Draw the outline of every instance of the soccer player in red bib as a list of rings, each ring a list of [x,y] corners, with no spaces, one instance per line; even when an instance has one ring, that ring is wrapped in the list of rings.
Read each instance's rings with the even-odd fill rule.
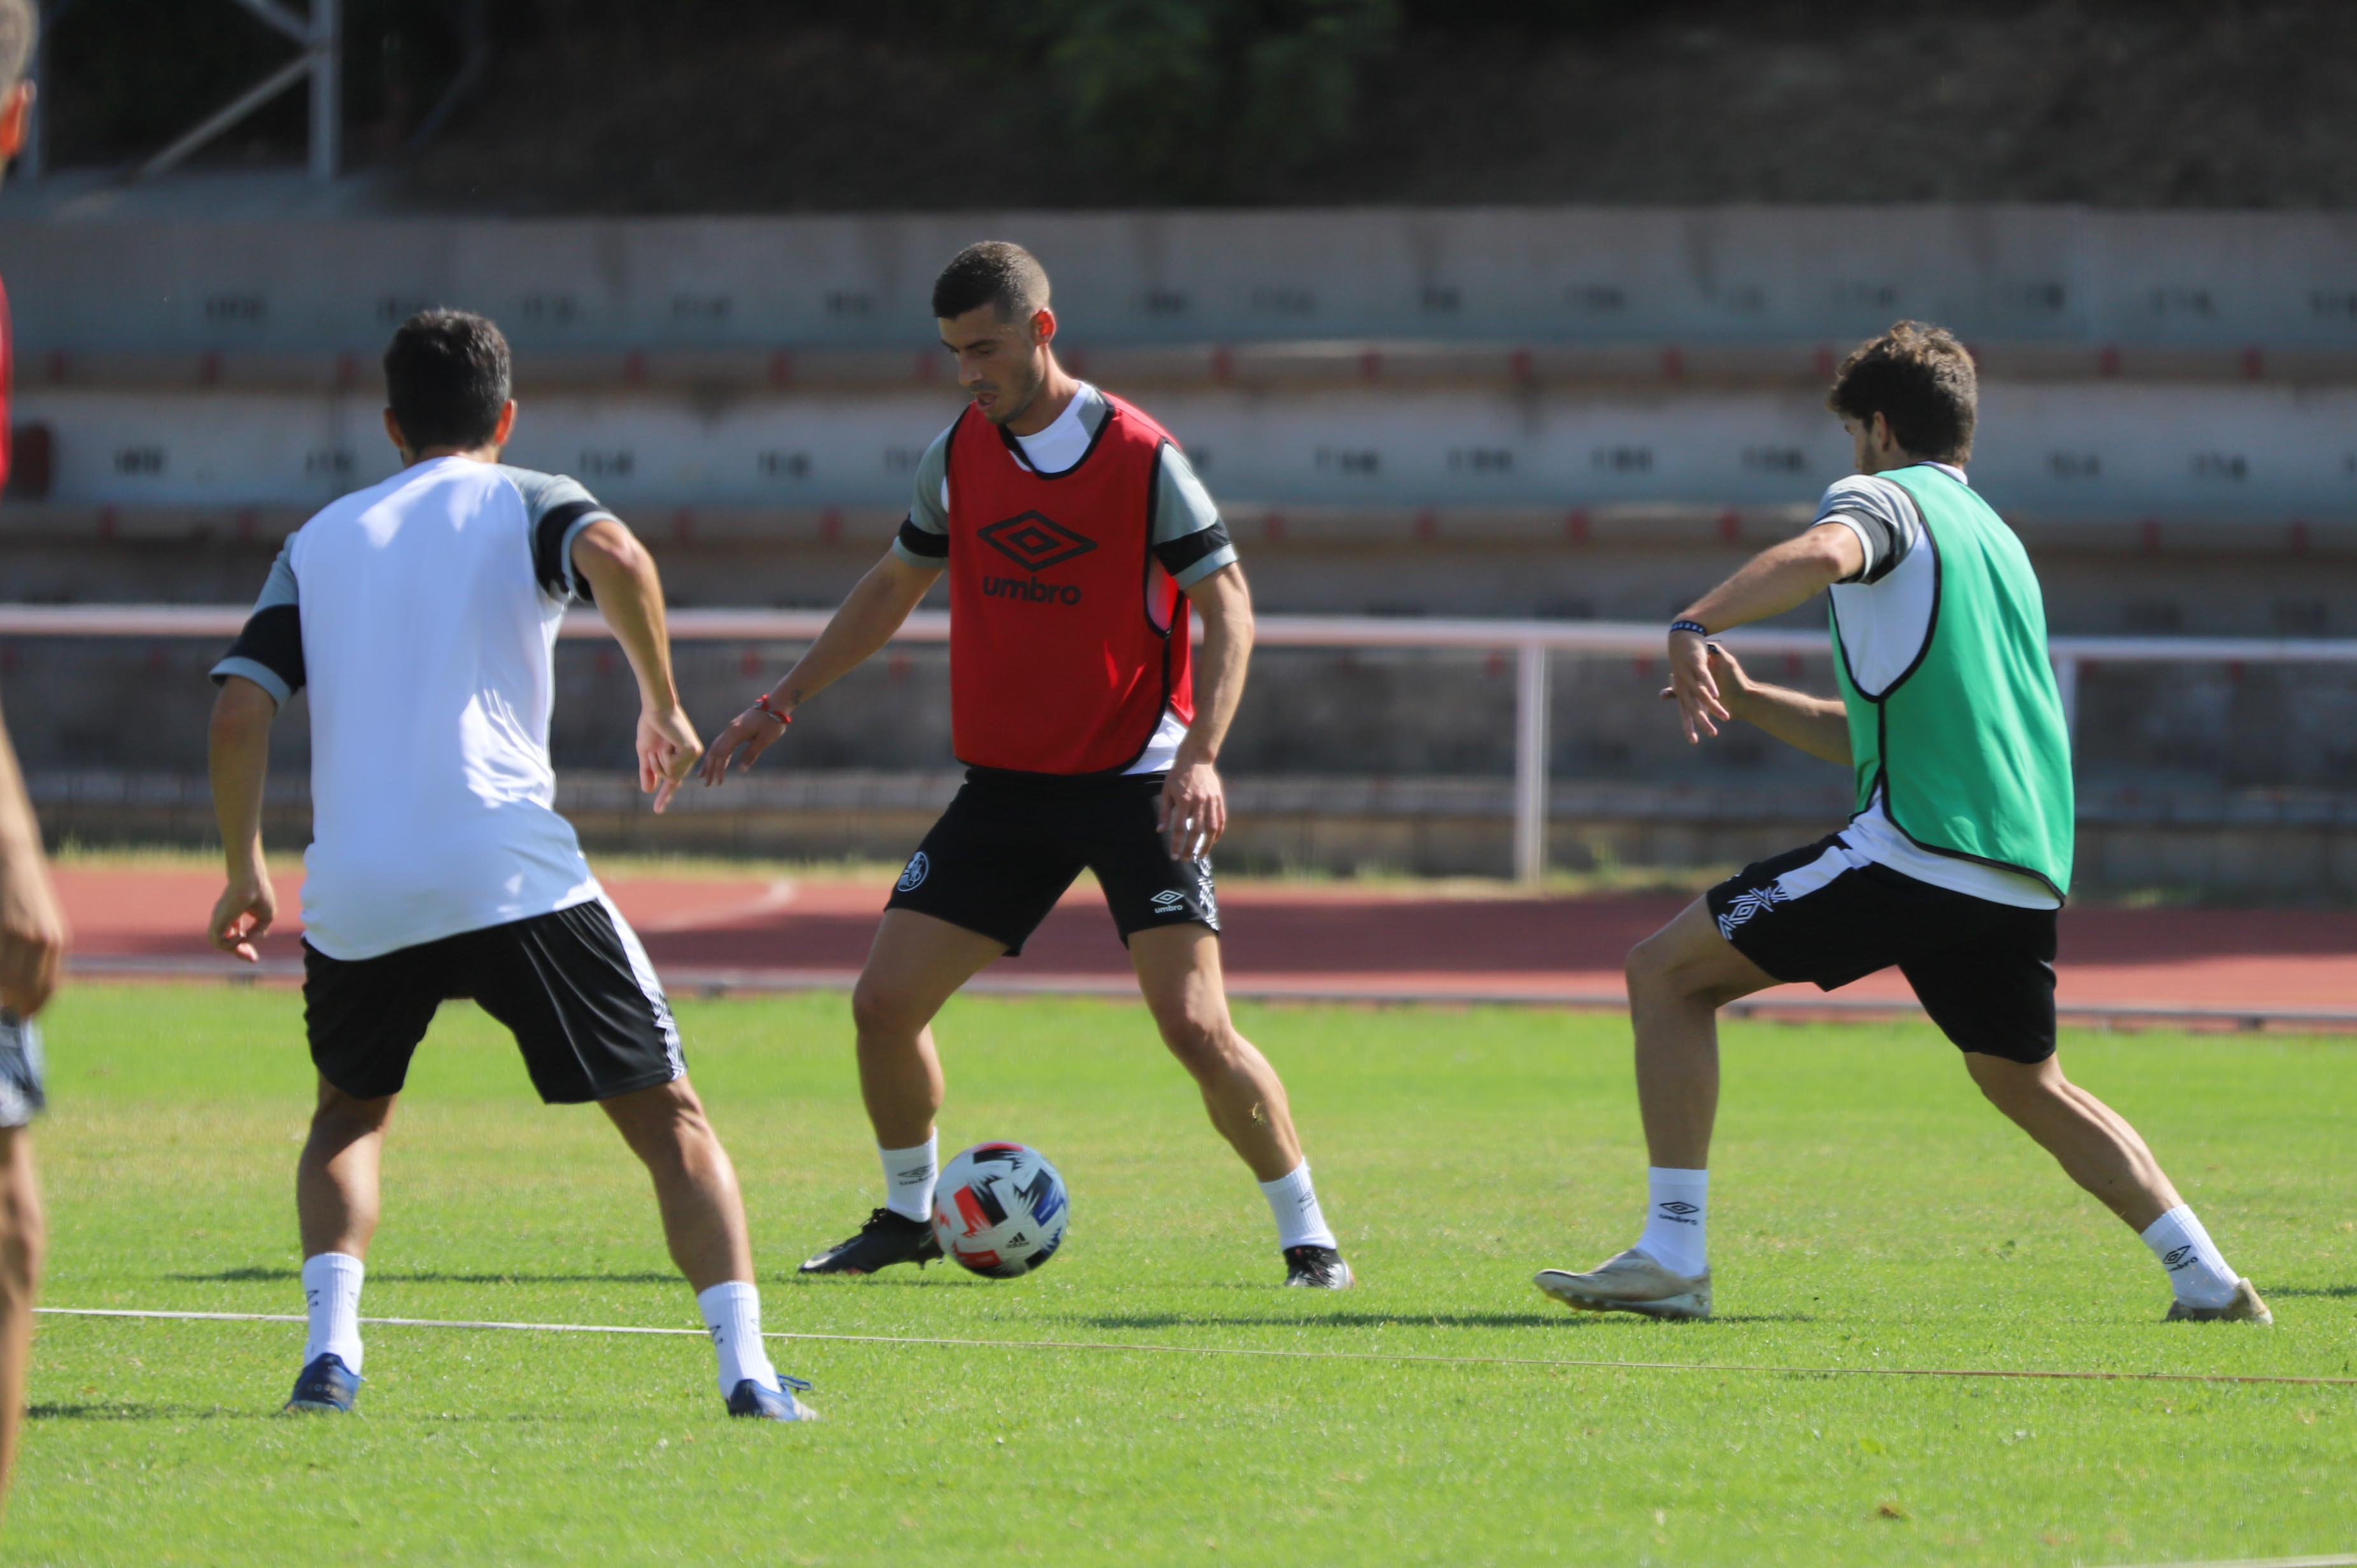
[[[853,999],[863,1094],[878,1142],[886,1199],[856,1235],[806,1262],[803,1273],[858,1273],[941,1256],[929,1225],[939,1164],[935,1122],[944,1084],[930,1022],[952,993],[1000,956],[1017,953],[1084,867],[1096,875],[1166,1045],[1196,1079],[1213,1123],[1256,1176],[1275,1217],[1289,1286],[1343,1289],[1352,1278],[1321,1212],[1276,1071],[1232,1023],[1222,983],[1211,851],[1227,824],[1217,757],[1240,701],[1253,635],[1249,593],[1222,521],[1174,439],[1141,410],[1071,376],[1056,360],[1048,275],[1021,246],[993,241],[960,252],[936,280],[932,306],[972,403],[920,461],[910,513],[888,553],[860,582],[803,658],[716,739],[703,767],[707,786],[747,766],[784,734],[793,710],[884,647],[945,569],[951,576],[952,741],[968,779],[899,876]],[[1199,688],[1189,610],[1205,621]]]

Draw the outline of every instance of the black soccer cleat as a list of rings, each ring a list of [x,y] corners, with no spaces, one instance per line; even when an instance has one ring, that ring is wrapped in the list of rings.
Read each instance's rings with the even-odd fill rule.
[[[1325,1246],[1302,1245],[1283,1249],[1282,1255],[1287,1267],[1286,1287],[1334,1290],[1350,1288],[1354,1283],[1352,1273],[1338,1249]]]
[[[929,1221],[909,1219],[887,1208],[877,1208],[856,1235],[802,1263],[799,1273],[809,1275],[842,1274],[864,1275],[898,1263],[914,1262],[921,1266],[944,1256]]]

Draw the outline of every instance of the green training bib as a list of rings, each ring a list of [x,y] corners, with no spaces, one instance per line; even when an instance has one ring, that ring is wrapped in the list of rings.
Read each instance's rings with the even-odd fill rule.
[[[1882,474],[1911,496],[1921,514],[1934,575],[1933,606],[1926,644],[1914,664],[1889,690],[1869,698],[1855,681],[1843,643],[1837,603],[1830,613],[1836,671],[1847,713],[1856,776],[1856,812],[1866,811],[1879,787],[1889,818],[1909,840],[1928,850],[2029,875],[2062,897],[2068,892],[2074,848],[2074,795],[2068,732],[2049,653],[2040,585],[2018,536],[1967,485],[1938,468],[1924,465]]]

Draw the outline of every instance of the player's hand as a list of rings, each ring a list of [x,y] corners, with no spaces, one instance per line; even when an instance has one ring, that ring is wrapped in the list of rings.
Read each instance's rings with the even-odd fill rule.
[[[654,795],[653,812],[662,814],[678,787],[694,769],[705,749],[683,709],[674,706],[667,708],[642,707],[636,739],[640,792]]]
[[[209,929],[210,940],[216,948],[253,964],[260,961],[256,944],[274,925],[276,909],[274,891],[266,874],[258,870],[231,877],[214,907]]]
[[[1733,718],[1724,703],[1713,667],[1712,646],[1705,637],[1687,630],[1673,630],[1668,636],[1669,693],[1680,706],[1683,725],[1690,744],[1699,744],[1701,737],[1718,736],[1717,722]]]
[[[1728,716],[1742,717],[1755,686],[1738,660],[1720,644],[1712,641],[1708,646],[1708,671],[1716,683],[1717,694]],[[1679,693],[1674,684],[1662,689],[1659,694],[1663,701],[1678,701]]]
[[[70,935],[62,909],[45,866],[29,848],[0,864],[0,1004],[20,1017],[31,1018],[46,1004],[57,987]]]
[[[740,713],[719,736],[703,759],[702,777],[706,787],[719,786],[724,780],[732,764],[739,771],[748,768],[768,747],[784,736],[788,727],[780,716],[756,706]]]
[[[1227,821],[1224,787],[1214,766],[1207,760],[1186,761],[1182,757],[1168,775],[1157,807],[1157,826],[1174,860],[1189,861],[1200,859],[1222,837]]]

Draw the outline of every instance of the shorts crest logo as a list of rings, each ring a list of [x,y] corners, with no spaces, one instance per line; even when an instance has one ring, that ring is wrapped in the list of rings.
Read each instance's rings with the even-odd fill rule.
[[[921,849],[911,857],[896,885],[897,890],[902,892],[912,891],[923,883],[929,875],[930,865],[928,855]]]
[[[1789,902],[1790,898],[1780,883],[1771,883],[1767,886],[1740,893],[1730,901],[1726,912],[1719,916],[1717,923],[1723,938],[1731,939],[1736,929],[1746,923],[1761,911],[1778,903]]]
[[[979,529],[976,537],[1034,574],[1079,557],[1097,548],[1096,542],[1050,520],[1034,510]]]

